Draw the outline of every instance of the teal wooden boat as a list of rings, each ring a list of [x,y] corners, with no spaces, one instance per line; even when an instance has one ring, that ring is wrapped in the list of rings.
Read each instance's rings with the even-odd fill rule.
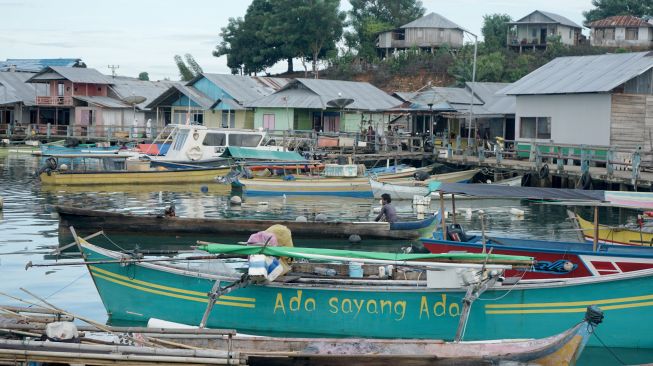
[[[213,328],[232,328],[247,334],[317,337],[362,337],[377,338],[454,339],[461,315],[467,288],[463,286],[448,286],[444,279],[435,285],[423,276],[412,280],[398,275],[393,279],[285,276],[285,281],[266,284],[250,284],[218,298],[210,313],[207,326]],[[553,281],[535,280],[491,286],[473,303],[463,337],[465,341],[508,338],[542,338],[561,332],[576,322],[588,305],[599,305],[607,315],[600,332],[600,338],[608,347],[653,348],[653,338],[648,336],[653,324],[653,318],[647,315],[653,305],[653,269],[595,278],[567,279]],[[238,281],[239,275],[224,276],[199,270],[189,262],[159,263],[125,261],[124,255],[79,240],[89,270],[111,320],[142,321],[154,318],[198,326],[209,303],[207,294],[217,280],[223,287]],[[250,254],[261,247],[223,246],[210,245],[203,248],[213,253]],[[374,258],[397,258],[396,266],[407,265],[402,254],[377,253],[366,256]],[[322,253],[324,260],[344,255],[358,256],[356,252],[331,251]],[[270,255],[293,255],[281,248],[265,248]],[[486,258],[459,254],[444,254],[454,260]],[[528,257],[490,257],[505,260],[522,261]],[[411,267],[437,257],[419,257],[421,262],[412,262]],[[599,344],[594,336],[589,344]],[[314,253],[299,256],[311,257]]]

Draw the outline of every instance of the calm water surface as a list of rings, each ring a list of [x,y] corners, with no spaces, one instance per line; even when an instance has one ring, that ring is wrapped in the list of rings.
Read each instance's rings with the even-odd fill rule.
[[[87,271],[84,266],[51,267],[24,269],[27,262],[38,264],[55,263],[51,253],[59,244],[57,220],[51,213],[51,205],[67,205],[139,213],[158,212],[171,203],[175,204],[178,216],[205,217],[280,218],[293,219],[300,215],[310,217],[322,213],[330,219],[343,219],[365,221],[373,220],[378,202],[372,199],[306,198],[266,198],[246,197],[242,207],[230,208],[228,204],[229,192],[218,186],[207,185],[208,192],[202,193],[200,185],[175,187],[127,187],[119,192],[109,186],[85,189],[73,188],[44,188],[33,176],[40,163],[39,159],[27,154],[0,149],[0,196],[4,198],[4,210],[0,211],[0,292],[31,300],[20,288],[24,288],[71,312],[104,322],[107,318],[104,308]],[[485,230],[491,236],[534,237],[559,240],[575,240],[578,236],[567,219],[564,207],[543,205],[524,201],[504,200],[457,200],[457,209],[481,209],[486,213]],[[580,365],[617,365],[621,362],[604,348],[592,348],[585,351]],[[614,355],[627,364],[653,362],[653,353],[626,349],[613,349]],[[192,245],[177,238],[135,236],[119,240],[135,241],[144,246],[153,243],[168,245]],[[380,243],[355,245],[341,242],[329,242],[330,247],[396,251],[400,245],[393,243]],[[607,210],[601,213],[601,222],[620,223],[634,220],[635,213],[625,210]],[[457,220],[469,231],[481,232],[483,224],[475,212],[472,216],[460,215]],[[399,214],[406,219],[416,217],[410,203],[396,202]],[[519,220],[511,216],[509,212],[513,207],[525,210],[525,217]],[[16,303],[3,295],[0,299],[1,304]],[[296,241],[295,245],[316,245]],[[431,208],[436,211],[438,203],[434,202]],[[61,263],[78,259],[60,259]],[[588,217],[592,216],[589,210],[583,213]]]

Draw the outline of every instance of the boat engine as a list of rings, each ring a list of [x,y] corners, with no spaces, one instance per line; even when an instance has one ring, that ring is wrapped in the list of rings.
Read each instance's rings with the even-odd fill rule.
[[[50,175],[52,171],[57,170],[58,166],[58,162],[56,158],[52,157],[48,157],[45,161],[44,165],[39,168],[36,172],[37,177],[44,172],[45,172],[49,175]]]
[[[463,242],[467,242],[470,238],[465,234],[464,230],[460,224],[449,224],[451,225],[447,225],[447,240],[454,241]]]

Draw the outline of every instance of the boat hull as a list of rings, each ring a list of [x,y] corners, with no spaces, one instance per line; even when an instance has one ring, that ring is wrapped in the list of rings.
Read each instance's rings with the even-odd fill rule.
[[[216,176],[225,174],[229,172],[231,168],[203,168],[201,169],[167,170],[144,171],[96,172],[62,172],[58,171],[46,172],[40,174],[40,179],[43,185],[74,185],[78,186],[91,185],[105,185],[150,184],[176,184],[199,183],[208,183],[213,182]]]
[[[648,269],[653,269],[653,249],[645,248],[628,248],[605,245],[597,252],[592,252],[592,245],[588,243],[558,242],[510,238],[486,238],[486,251],[491,249],[493,254],[502,254],[528,256],[537,259],[533,270],[525,272],[509,271],[505,275],[520,277],[527,279],[550,279],[601,276]],[[426,249],[433,253],[463,252],[482,253],[483,245],[479,237],[474,237],[469,241],[462,242],[447,240],[421,238],[422,243]]]
[[[265,230],[269,227],[276,224],[284,225],[290,229],[294,239],[322,239],[326,237],[347,240],[350,235],[359,235],[362,240],[381,239],[404,240],[414,240],[434,230],[437,224],[435,215],[423,220],[390,224],[382,222],[301,222],[286,220],[262,220],[168,217],[161,215],[136,215],[107,211],[93,210],[70,207],[56,206],[55,210],[59,216],[59,234],[65,236],[70,236],[69,226],[74,226],[78,232],[88,234],[101,230],[111,233],[168,234],[178,235],[183,234],[214,235],[218,237],[238,237],[242,240],[246,240],[249,235],[256,232]]]
[[[373,198],[371,189],[368,181],[354,178],[350,179],[331,178],[310,180],[305,179],[290,181],[279,179],[252,178],[254,179],[243,179],[239,181],[245,188],[246,195],[258,196],[304,195],[337,196],[347,197],[368,198]]]
[[[381,198],[382,194],[386,193],[390,194],[393,200],[412,200],[415,195],[426,196],[431,193],[427,186],[428,182],[435,181],[450,183],[463,183],[468,181],[474,177],[478,172],[478,170],[468,170],[468,171],[449,173],[436,175],[426,181],[404,180],[399,179],[391,180],[370,180],[370,184],[374,198]],[[468,197],[458,195],[456,199],[463,199]],[[450,193],[444,196],[451,198]]]
[[[242,333],[292,336],[442,339],[452,339],[456,331],[462,307],[461,301],[465,294],[462,289],[433,289],[415,286],[418,282],[400,286],[393,282],[380,281],[379,285],[320,283],[276,283],[269,285],[253,285],[235,290],[217,300],[208,320],[208,327],[235,329]],[[608,347],[652,348],[653,340],[648,335],[653,324],[653,317],[641,316],[653,306],[653,270],[634,273],[600,277],[504,286],[486,291],[472,307],[464,340],[476,340],[510,338],[542,338],[564,331],[584,313],[587,305],[599,304],[607,315],[601,327],[601,339]],[[113,263],[88,265],[90,272],[107,311],[113,320],[140,321],[156,318],[192,325],[198,325],[207,306],[207,293],[212,287],[215,277],[182,269],[148,263],[122,265]],[[117,253],[84,244],[83,250],[89,261],[116,259]]]
[[[626,228],[615,228],[604,225],[599,225],[598,232],[598,240],[602,243],[628,245],[634,245],[653,246],[653,233],[636,231]],[[575,215],[585,240],[592,243],[594,239],[594,225],[590,222],[577,215]]]

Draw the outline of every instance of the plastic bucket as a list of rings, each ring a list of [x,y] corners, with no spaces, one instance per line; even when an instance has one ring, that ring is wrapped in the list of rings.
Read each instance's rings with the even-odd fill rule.
[[[349,277],[354,278],[362,278],[363,276],[363,268],[362,263],[353,262],[349,262]]]

